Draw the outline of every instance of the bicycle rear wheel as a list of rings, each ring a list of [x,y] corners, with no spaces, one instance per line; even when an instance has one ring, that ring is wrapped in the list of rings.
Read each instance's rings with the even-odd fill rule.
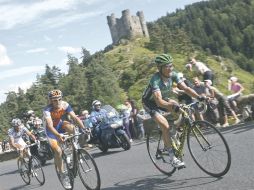
[[[84,186],[89,190],[99,190],[101,185],[101,181],[99,171],[95,161],[93,157],[84,149],[79,149],[78,152],[78,172],[81,180]]]
[[[188,147],[191,155],[193,159],[200,169],[209,175],[216,177],[220,177],[224,175],[229,171],[231,163],[231,155],[229,147],[225,139],[215,126],[210,123],[206,121],[195,121],[192,126],[188,131],[187,140]]]
[[[28,160],[27,161],[23,158],[24,159],[19,159],[17,160],[18,170],[20,175],[22,179],[27,185],[30,184],[31,180],[29,173]],[[22,167],[22,163],[23,161],[23,165]]]
[[[34,156],[31,159],[32,162],[31,167],[31,175],[37,179],[37,181],[41,184],[39,185],[43,185],[45,182],[45,177],[44,172],[42,168],[41,164],[38,158]]]
[[[177,169],[173,167],[170,162],[169,157],[168,151],[166,150],[165,149],[164,143],[162,139],[162,131],[158,129],[151,131],[147,136],[146,142],[147,146],[147,150],[150,158],[153,163],[158,170],[164,174],[168,175],[169,176],[173,174],[176,170]]]

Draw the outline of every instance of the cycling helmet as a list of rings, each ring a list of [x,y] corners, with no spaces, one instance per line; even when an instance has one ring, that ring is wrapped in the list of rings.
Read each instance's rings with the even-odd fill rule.
[[[101,105],[101,102],[99,100],[95,100],[92,102],[92,106],[94,110],[95,108],[96,105]]]
[[[14,127],[17,127],[21,125],[22,123],[20,119],[18,118],[16,118],[11,121],[11,125]]]
[[[162,55],[158,55],[155,59],[154,62],[155,62],[157,66],[163,66],[168,64],[172,64],[173,63],[173,59],[171,55],[167,54],[160,54]]]
[[[29,110],[28,112],[27,110],[26,116],[29,117],[34,116],[34,111],[33,110]]]
[[[56,99],[62,97],[62,92],[59,90],[53,90],[48,93],[48,98],[51,99]]]
[[[36,117],[34,120],[34,125],[41,125],[42,124],[42,120],[40,118]]]

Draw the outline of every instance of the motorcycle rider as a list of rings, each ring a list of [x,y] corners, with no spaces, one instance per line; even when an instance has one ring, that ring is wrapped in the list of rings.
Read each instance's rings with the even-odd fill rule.
[[[30,130],[33,128],[34,124],[35,114],[33,110],[28,110],[25,114],[24,121],[25,119],[25,126]]]
[[[98,137],[98,140],[101,140],[101,129],[109,127],[108,126],[108,122],[107,111],[105,109],[101,109],[101,102],[98,100],[94,100],[92,103],[92,109],[93,109],[90,115],[90,120],[95,128],[94,127],[95,134],[94,134],[97,139]]]

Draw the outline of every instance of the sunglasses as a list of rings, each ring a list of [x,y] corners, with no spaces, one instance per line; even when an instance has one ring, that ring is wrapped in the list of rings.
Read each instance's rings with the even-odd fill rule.
[[[173,64],[166,64],[168,65],[164,65],[164,67],[168,68],[172,68],[173,66]]]
[[[53,102],[58,102],[62,101],[62,98],[57,98],[59,99],[52,99]]]

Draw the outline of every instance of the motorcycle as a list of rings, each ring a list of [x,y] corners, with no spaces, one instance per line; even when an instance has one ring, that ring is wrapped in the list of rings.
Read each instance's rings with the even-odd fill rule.
[[[45,133],[45,131],[43,127],[41,127],[37,129],[32,131],[32,132],[35,136],[38,141],[39,139],[39,145],[37,146],[32,146],[31,149],[31,154],[35,156],[40,160],[41,164],[41,165],[45,165],[46,161],[49,160],[53,159],[53,151],[52,151]]]
[[[101,128],[99,123],[96,124],[91,130],[90,141],[89,139],[88,144],[94,144],[104,153],[108,151],[108,149],[113,148],[122,148],[125,150],[129,150],[131,147],[130,139],[126,133],[123,128],[123,121],[119,114],[112,106],[108,105],[105,105],[101,108],[107,110],[107,117],[108,123],[105,127]],[[100,131],[100,135],[97,134],[98,128]]]

